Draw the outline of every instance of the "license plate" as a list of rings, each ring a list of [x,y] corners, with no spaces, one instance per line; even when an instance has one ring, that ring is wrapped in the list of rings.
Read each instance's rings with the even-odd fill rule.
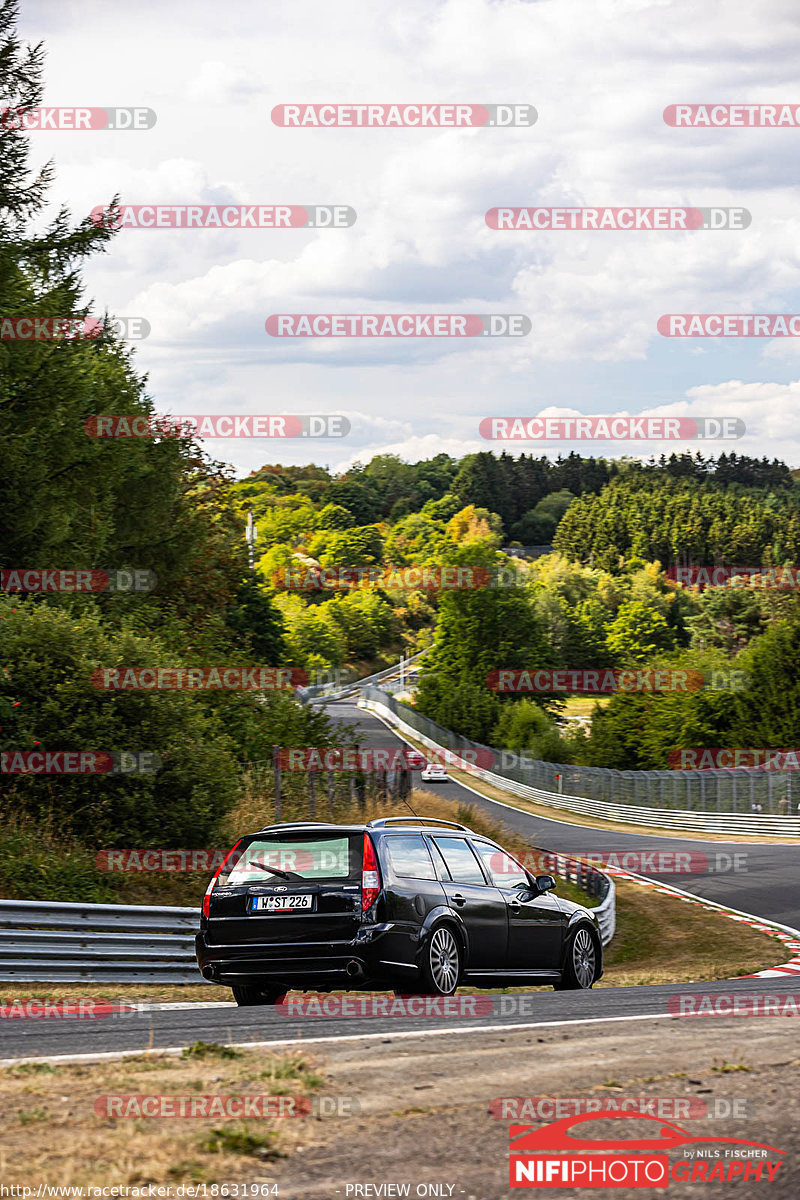
[[[300,894],[296,895],[274,896],[253,896],[251,907],[251,912],[273,912],[310,911],[313,907],[313,896],[309,894]]]

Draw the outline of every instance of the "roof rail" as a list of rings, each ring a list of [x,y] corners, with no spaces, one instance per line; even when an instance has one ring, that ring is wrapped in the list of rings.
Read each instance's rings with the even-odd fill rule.
[[[470,830],[463,824],[432,817],[419,817],[415,815],[407,817],[398,817],[380,818],[374,819],[368,822],[368,827],[382,827],[391,824],[405,822],[413,822],[419,824],[429,824],[431,823],[451,827],[463,831],[470,832]]]
[[[261,828],[258,832],[264,832],[268,830],[308,828],[328,828],[332,822],[314,822],[308,821],[306,822],[291,822],[272,824]]]

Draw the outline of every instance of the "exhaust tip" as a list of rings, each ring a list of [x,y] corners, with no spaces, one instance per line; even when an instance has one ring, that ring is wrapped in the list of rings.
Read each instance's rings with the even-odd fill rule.
[[[350,960],[346,966],[346,972],[348,976],[355,978],[363,977],[364,973],[363,965],[358,960]]]

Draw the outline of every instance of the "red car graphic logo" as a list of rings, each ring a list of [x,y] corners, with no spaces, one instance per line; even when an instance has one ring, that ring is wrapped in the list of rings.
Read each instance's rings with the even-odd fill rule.
[[[691,1143],[723,1143],[750,1146],[782,1154],[782,1150],[770,1145],[741,1139],[717,1136],[699,1136],[650,1115],[614,1110],[575,1115],[538,1128],[527,1125],[509,1125],[510,1152],[515,1154],[560,1151],[583,1152],[587,1150],[667,1150]],[[658,1127],[658,1135],[642,1140],[635,1138],[599,1139],[570,1135],[571,1128],[588,1120],[632,1120],[649,1122]]]

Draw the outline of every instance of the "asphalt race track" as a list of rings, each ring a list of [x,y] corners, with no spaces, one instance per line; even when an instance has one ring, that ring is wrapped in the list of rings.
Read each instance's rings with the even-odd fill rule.
[[[495,996],[495,1011],[482,1015],[373,1017],[285,1016],[270,1008],[239,1008],[231,1003],[219,1004],[217,1000],[230,996],[228,990],[209,986],[213,1003],[188,1003],[184,1006],[148,1006],[137,1012],[94,1019],[24,1019],[0,1021],[0,1061],[29,1057],[91,1055],[177,1048],[197,1041],[277,1045],[310,1039],[373,1038],[383,1043],[397,1039],[435,1036],[445,1031],[463,1035],[471,1030],[502,1031],[508,1027],[533,1028],[607,1020],[609,1032],[619,1031],[624,1022],[662,1018],[665,1022],[684,1019],[670,1014],[669,999],[678,995],[793,995],[800,992],[796,976],[776,979],[748,979],[707,983],[607,989],[588,992],[558,993],[549,989]],[[742,1017],[744,1029],[749,1018]],[[501,1001],[506,1011],[499,1011]]]
[[[751,996],[800,994],[798,977],[782,977],[560,993],[547,988],[495,998],[493,1012],[414,1016],[297,1016],[266,1008],[238,1008],[229,1002],[229,990],[209,986],[209,1003],[143,1006],[140,1011],[94,1019],[24,1019],[0,1021],[0,1060],[83,1055],[110,1055],[179,1048],[196,1041],[282,1045],[288,1042],[371,1038],[383,1043],[480,1030],[501,1032],[510,1026],[528,1028],[599,1022],[620,1033],[626,1023],[656,1019],[678,1020],[668,1005],[676,995]],[[658,875],[660,879],[703,897],[797,928],[800,924],[800,846],[712,842],[603,831],[526,814],[488,800],[455,783],[426,785],[441,796],[463,799],[498,817],[542,848],[567,852],[613,852],[684,849],[706,854],[746,852],[746,873]],[[350,703],[338,702],[327,708],[333,718],[356,728],[360,746],[389,746],[399,739],[375,717]]]

